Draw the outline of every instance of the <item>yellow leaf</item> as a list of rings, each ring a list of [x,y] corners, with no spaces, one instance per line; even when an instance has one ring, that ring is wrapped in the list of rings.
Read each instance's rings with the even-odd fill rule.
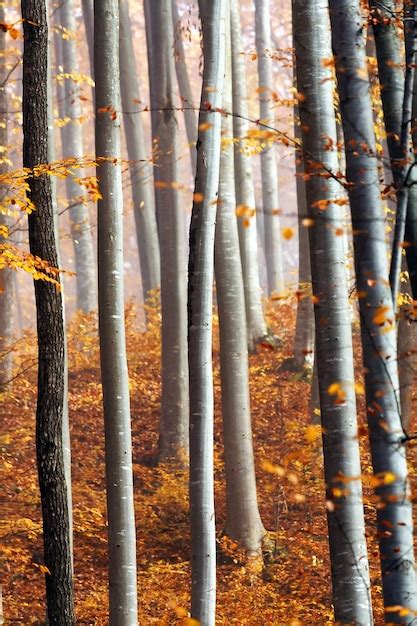
[[[281,229],[282,237],[287,240],[291,240],[294,236],[294,231],[293,229],[289,227],[286,227]]]
[[[208,122],[204,122],[206,123],[201,123],[198,127],[199,131],[205,131],[211,128],[212,126],[212,124]]]
[[[311,443],[315,441],[320,438],[321,434],[321,426],[319,425],[308,425],[305,431],[305,437],[307,441]]]

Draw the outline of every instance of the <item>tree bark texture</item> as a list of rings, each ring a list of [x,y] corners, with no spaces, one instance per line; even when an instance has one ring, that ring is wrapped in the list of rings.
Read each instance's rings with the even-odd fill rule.
[[[145,7],[146,26],[149,31],[151,45],[148,50],[152,119],[152,133],[156,155],[156,165],[154,170],[157,219],[161,257],[162,356],[162,396],[159,449],[159,460],[183,464],[188,454],[188,430],[189,420],[187,336],[186,291],[186,254],[184,232],[184,211],[176,184],[179,180],[179,137],[178,122],[173,99],[175,70],[172,51],[174,43],[171,0],[152,0],[151,4],[146,0]]]
[[[233,134],[236,141],[234,151],[234,164],[236,196],[236,205],[243,207],[242,214],[238,219],[240,250],[245,294],[246,314],[248,333],[248,343],[251,349],[258,342],[268,334],[267,326],[263,310],[259,272],[256,215],[256,206],[251,157],[245,153],[243,141],[249,131],[246,83],[246,74],[244,60],[244,51],[241,36],[241,29],[238,0],[231,0],[231,35],[232,57],[233,111]]]
[[[11,346],[13,335],[14,274],[12,269],[6,268],[0,270],[0,392],[11,379],[13,360],[13,354]],[[6,32],[0,31],[0,77],[0,114],[1,118],[0,131],[0,145],[4,147],[8,145],[8,120],[7,116],[8,106],[5,81],[7,80],[6,58],[4,54],[6,47],[5,42]],[[12,219],[0,209],[0,245],[7,244],[7,238],[1,234],[1,227],[10,228]],[[6,154],[0,157],[0,175],[6,174],[7,167]],[[7,187],[3,184],[0,188],[0,197],[3,201],[8,192]],[[0,9],[0,22],[5,22],[4,4]]]
[[[248,347],[245,308],[245,300],[239,244],[238,226],[235,213],[236,206],[234,176],[234,127],[232,117],[227,115],[222,118],[222,139],[224,143],[220,158],[219,202],[217,212],[215,239],[215,273],[220,335],[220,356],[225,465],[226,477],[226,518],[225,533],[240,544],[251,557],[259,557],[262,553],[262,541],[266,533],[262,523],[258,508],[254,457],[253,453],[248,370]],[[226,61],[223,107],[225,111],[234,110],[232,100],[232,57],[230,37],[230,19],[226,17]]]
[[[278,213],[279,207],[277,162],[275,148],[273,144],[265,147],[261,153],[262,195],[262,206],[264,226],[265,248],[269,294],[276,292],[282,292],[284,288],[281,245],[280,221]],[[256,44],[258,59],[260,114],[261,121],[265,124],[274,126],[274,119],[272,105],[273,77],[272,72],[270,10],[270,0],[255,0],[255,24]]]
[[[189,143],[192,175],[195,177],[197,157],[196,149],[197,133],[197,119],[194,107],[194,102],[192,90],[187,69],[185,52],[182,39],[181,24],[181,19],[178,12],[177,0],[172,0],[172,9],[174,33],[174,54],[176,74],[181,101],[184,108],[184,118],[188,143]]]
[[[347,175],[352,218],[357,289],[359,294],[363,355],[365,372],[366,399],[373,471],[379,482],[375,492],[380,501],[377,513],[377,520],[385,607],[403,606],[416,611],[416,585],[414,565],[412,514],[398,392],[398,369],[396,357],[396,332],[392,299],[388,281],[385,228],[379,190],[379,185],[371,102],[367,72],[364,36],[364,18],[357,0],[330,0],[333,51],[335,55],[336,69],[346,151]],[[415,617],[387,612],[386,618],[394,623],[411,623]]]
[[[119,5],[120,19],[120,66],[121,92],[125,135],[128,154],[136,230],[142,279],[143,295],[144,301],[148,300],[150,292],[160,288],[160,257],[158,236],[155,211],[153,180],[153,174],[146,148],[144,132],[139,104],[140,100],[139,85],[132,38],[128,5],[127,0],[121,0]]]
[[[94,58],[96,82],[96,125],[95,129],[97,173],[102,199],[98,201],[98,268],[99,290],[99,332],[104,412],[106,479],[108,524],[110,624],[117,626],[135,626],[137,622],[136,544],[133,487],[129,385],[125,340],[123,282],[123,203],[120,154],[119,20],[118,0],[96,0],[94,4]]]
[[[304,158],[304,169],[311,176],[306,181],[306,196],[309,215],[314,221],[310,231],[310,252],[313,292],[317,301],[314,307],[315,317],[317,360],[327,502],[332,503],[327,512],[335,621],[343,623],[373,624],[362,495],[360,456],[357,426],[351,326],[343,241],[337,231],[343,223],[342,208],[333,202],[340,196],[340,185],[332,178],[326,180],[317,175],[316,163],[332,171],[338,171],[337,134],[333,103],[333,83],[331,71],[322,60],[331,57],[330,24],[325,4],[312,0],[294,0],[293,7],[296,58],[297,90],[304,95],[299,104],[303,145],[308,156]],[[324,212],[317,205],[321,200],[330,202]],[[327,150],[326,140],[331,142],[332,148]]]
[[[38,472],[41,497],[44,540],[44,561],[48,571],[45,576],[48,619],[51,626],[69,626],[75,623],[74,613],[67,494],[64,471],[62,440],[62,426],[64,391],[64,336],[62,298],[60,290],[52,283],[42,280],[34,280],[37,316],[38,352],[38,392],[36,418],[36,445]],[[48,100],[47,96],[48,70],[48,32],[45,0],[27,0],[21,4],[24,32],[23,72],[23,166],[30,169],[48,162]],[[58,266],[50,179],[46,174],[29,177],[29,197],[37,209],[29,215],[29,240],[31,253],[43,259],[52,267]]]
[[[97,309],[97,292],[94,251],[90,221],[88,203],[79,199],[83,194],[82,188],[76,181],[74,177],[81,178],[85,175],[83,169],[74,169],[72,175],[68,175],[65,180],[71,227],[71,232],[74,248],[76,279],[76,308],[84,312],[89,312]],[[79,120],[81,113],[79,88],[76,81],[70,78],[64,78],[60,94],[62,99],[61,110],[61,116],[70,120],[68,124],[62,126],[61,131],[62,157],[82,159],[84,155],[83,138],[83,127]],[[57,33],[57,48],[60,53],[59,63],[62,67],[63,73],[75,76],[79,73],[79,65],[77,55],[77,45],[73,35],[76,31],[75,11],[73,0],[63,0],[60,4],[57,18],[65,32],[69,33],[68,38],[63,38],[61,32]]]
[[[199,4],[203,35],[204,70],[197,147],[197,164],[195,190],[190,229],[190,244],[188,298],[188,338],[190,386],[190,501],[192,590],[191,611],[193,617],[199,620],[203,626],[213,626],[215,622],[216,578],[216,556],[213,463],[213,423],[212,318],[215,226],[219,177],[221,137],[221,113],[224,73],[226,0],[200,0]]]

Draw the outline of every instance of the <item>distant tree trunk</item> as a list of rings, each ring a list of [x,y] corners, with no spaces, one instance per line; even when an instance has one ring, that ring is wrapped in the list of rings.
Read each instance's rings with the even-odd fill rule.
[[[233,88],[233,134],[235,139],[240,141],[235,144],[234,155],[236,190],[236,204],[242,208],[242,212],[238,219],[241,261],[242,264],[248,333],[248,343],[251,350],[263,338],[267,336],[268,332],[262,304],[262,294],[259,275],[255,193],[252,174],[252,166],[251,157],[245,153],[241,143],[247,135],[249,129],[246,84],[246,75],[243,52],[239,11],[239,6],[237,0],[232,0],[231,7],[232,80]]]
[[[224,447],[226,478],[226,518],[225,533],[240,544],[250,557],[259,557],[262,553],[262,541],[266,533],[261,520],[258,508],[251,422],[248,369],[248,346],[246,328],[245,301],[239,245],[238,227],[235,212],[236,204],[235,195],[233,150],[233,119],[226,115],[222,121],[222,137],[227,143],[222,149],[220,162],[219,202],[217,212],[215,243],[215,272],[220,334],[220,354]],[[232,111],[231,72],[230,20],[226,18],[226,62],[223,110]]]
[[[196,149],[197,133],[197,118],[196,113],[193,109],[193,96],[188,74],[185,54],[180,26],[181,21],[178,13],[177,0],[172,0],[172,9],[174,33],[174,54],[176,73],[181,100],[184,107],[184,116],[187,138],[190,149],[191,166],[193,178],[195,176],[197,157]]]
[[[330,0],[333,50],[335,58],[346,151],[347,178],[351,186],[349,190],[354,238],[357,291],[362,295],[359,300],[365,373],[366,401],[373,469],[381,484],[375,489],[381,503],[377,510],[377,521],[385,608],[400,605],[415,611],[417,607],[413,544],[413,524],[398,394],[398,373],[393,305],[388,279],[384,221],[380,197],[374,131],[363,35],[363,19],[358,0]],[[412,623],[414,615],[401,616],[397,613],[387,612],[386,619],[394,623]]]
[[[361,483],[361,469],[356,414],[352,336],[343,240],[336,231],[342,224],[343,216],[341,207],[334,203],[340,195],[339,183],[331,178],[324,183],[314,166],[319,163],[331,171],[338,171],[337,134],[333,103],[333,83],[330,69],[323,66],[322,59],[331,57],[330,25],[327,11],[314,0],[293,0],[293,7],[296,59],[297,89],[305,97],[299,104],[303,144],[308,156],[304,161],[305,171],[311,175],[306,181],[307,207],[314,224],[310,230],[310,249],[313,290],[317,300],[315,307],[317,363],[327,498],[333,505],[327,511],[335,620],[342,623],[373,624]],[[329,203],[325,211],[316,206],[321,200]],[[326,141],[331,141],[333,148],[329,150]]]
[[[417,368],[417,326],[412,317],[410,305],[406,304],[401,308],[399,317],[397,339],[398,363],[400,387],[400,396],[401,416],[403,428],[406,433],[410,433],[412,421],[413,398],[415,386],[415,379]],[[410,295],[411,290],[410,281],[401,282],[401,293]],[[403,270],[406,270],[405,256],[403,258]]]
[[[119,6],[120,16],[120,66],[121,90],[124,125],[130,172],[136,229],[142,279],[144,302],[149,297],[149,293],[159,288],[160,284],[160,266],[159,245],[155,211],[153,180],[153,174],[146,149],[140,102],[139,88],[127,0],[120,0]]]
[[[147,29],[150,33],[151,46],[148,50],[152,119],[152,132],[157,158],[154,172],[157,218],[161,258],[162,355],[162,398],[159,449],[159,460],[183,464],[188,454],[188,424],[189,412],[188,389],[187,328],[186,299],[186,253],[184,235],[184,211],[176,184],[179,180],[179,139],[178,122],[173,100],[175,70],[172,52],[174,42],[173,37],[172,7],[171,0],[154,0],[145,13]]]
[[[98,201],[98,262],[99,294],[99,323],[101,370],[104,410],[106,478],[108,519],[110,624],[132,626],[137,625],[136,554],[135,523],[133,488],[129,386],[125,340],[123,284],[123,203],[120,154],[119,21],[118,0],[96,0],[94,4],[95,43],[96,109],[95,139],[96,143],[97,173],[102,199]]]
[[[66,179],[67,201],[70,207],[69,213],[74,250],[76,277],[76,307],[84,312],[89,312],[97,308],[97,292],[95,270],[95,258],[91,230],[88,204],[79,200],[80,195],[84,195],[82,189],[70,174]],[[79,88],[75,80],[65,78],[61,90],[62,103],[61,108],[62,116],[70,118],[70,122],[61,128],[62,157],[81,159],[84,155],[82,126],[79,121],[81,113],[79,94]],[[63,68],[63,73],[76,76],[79,72],[76,41],[71,35],[65,39],[58,30],[57,37],[57,48],[59,52],[59,62]],[[57,17],[64,29],[70,33],[76,33],[76,27],[73,0],[62,0]],[[85,175],[83,169],[77,169],[73,172],[79,179]]]
[[[404,3],[403,12],[404,37],[405,45],[405,75],[400,138],[401,156],[399,162],[392,162],[393,166],[397,168],[398,172],[395,178],[397,190],[397,202],[395,226],[392,244],[392,252],[389,277],[394,305],[394,312],[396,312],[398,291],[400,278],[405,230],[408,204],[412,204],[411,212],[417,212],[417,206],[413,207],[417,202],[417,176],[415,170],[416,162],[413,148],[412,131],[413,96],[415,65],[417,58],[417,2]]]
[[[14,274],[14,270],[5,268],[0,271],[0,392],[10,379],[12,374],[13,356],[11,346],[13,331]],[[7,71],[4,53],[6,49],[5,41],[6,32],[0,29],[0,141],[1,146],[8,146],[8,124],[7,115],[8,107],[6,91]],[[10,218],[0,211],[0,245],[7,244],[7,238],[1,234],[1,227],[9,228],[11,224]],[[0,158],[0,174],[4,175],[7,171],[6,154]],[[5,12],[4,5],[0,5],[0,22],[5,23]],[[3,199],[7,194],[7,186],[3,184],[0,188],[0,195]]]
[[[190,384],[190,510],[192,556],[191,560],[192,574],[191,606],[192,616],[200,621],[203,626],[214,626],[215,620],[216,585],[216,557],[213,464],[213,405],[212,352],[212,303],[215,224],[219,178],[221,126],[221,114],[225,53],[225,24],[226,0],[200,0],[199,4],[203,35],[204,68],[197,148],[197,161],[196,180],[190,231],[189,281],[188,286],[188,337]]]
[[[94,80],[94,6],[93,4],[94,0],[82,0],[82,11],[89,55],[90,68],[91,76]]]
[[[277,165],[275,147],[273,144],[263,149],[261,156],[262,190],[266,264],[267,268],[269,294],[283,291],[284,286],[281,247],[280,219],[277,213],[279,209]],[[260,113],[261,120],[266,124],[274,125],[273,110],[271,104],[272,98],[273,84],[271,50],[270,0],[255,0],[256,45],[258,58]]]
[[[296,325],[293,352],[293,366],[295,371],[301,371],[307,369],[312,369],[314,350],[314,313],[313,306],[310,296],[311,273],[309,243],[309,231],[303,222],[307,216],[306,187],[303,176],[304,172],[303,159],[301,154],[296,153],[296,186],[298,229],[298,246],[299,264],[298,287],[299,297],[297,307]],[[294,120],[295,136],[301,139],[301,131],[298,120]]]
[[[49,571],[46,575],[46,593],[49,625],[54,626],[69,626],[75,623],[73,597],[67,494],[64,471],[62,440],[62,428],[64,389],[64,357],[65,351],[62,300],[61,294],[54,284],[43,280],[34,280],[37,315],[38,350],[38,393],[36,417],[36,449],[42,508],[44,545],[44,562]],[[47,94],[48,72],[48,32],[45,0],[25,0],[22,4],[22,13],[24,33],[23,70],[23,166],[29,169],[48,162],[48,101]],[[29,240],[31,253],[41,258],[53,267],[58,267],[50,178],[45,174],[40,176],[29,178],[29,197],[37,208],[29,216]]]

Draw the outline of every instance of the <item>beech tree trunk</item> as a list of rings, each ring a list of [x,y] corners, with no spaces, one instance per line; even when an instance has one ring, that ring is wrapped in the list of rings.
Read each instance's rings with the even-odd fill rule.
[[[151,4],[146,0],[145,5],[146,26],[149,31],[151,45],[148,50],[152,119],[152,134],[157,155],[156,167],[154,171],[157,218],[161,259],[162,354],[162,393],[159,450],[159,460],[183,464],[188,454],[188,428],[189,420],[186,293],[186,253],[184,235],[184,211],[176,184],[179,180],[179,136],[177,116],[173,100],[175,71],[172,51],[174,42],[171,0],[152,0]]]
[[[38,392],[36,416],[36,449],[42,509],[44,544],[44,562],[49,571],[45,576],[48,619],[51,626],[69,626],[75,623],[73,596],[67,494],[64,470],[62,439],[62,427],[64,392],[64,356],[65,352],[62,298],[60,290],[52,283],[42,280],[34,280],[37,316],[38,354]],[[48,30],[45,0],[25,0],[21,5],[24,32],[23,73],[23,166],[30,169],[48,162]],[[37,208],[29,216],[29,240],[31,253],[41,258],[52,267],[58,267],[50,178],[46,174],[29,178],[29,197]]]
[[[309,229],[302,223],[307,216],[306,187],[303,176],[304,172],[303,155],[296,153],[296,186],[298,229],[298,245],[299,267],[298,284],[299,298],[297,306],[297,312],[293,354],[293,366],[295,371],[312,370],[314,357],[314,311],[310,296],[311,274],[309,243]],[[295,137],[301,139],[301,129],[296,118],[294,123],[295,131]]]
[[[197,157],[196,149],[197,133],[197,119],[195,111],[193,107],[194,100],[188,74],[185,54],[180,26],[181,21],[178,11],[177,0],[172,0],[172,9],[174,33],[174,54],[175,64],[178,86],[183,107],[184,107],[184,116],[187,138],[190,150],[191,168],[193,177],[195,177]]]
[[[188,338],[190,385],[190,511],[192,555],[191,560],[192,575],[191,608],[192,616],[200,621],[203,626],[214,626],[215,620],[216,585],[216,553],[213,466],[213,413],[212,344],[212,303],[215,225],[219,178],[221,135],[221,113],[225,58],[225,24],[226,0],[199,0],[200,16],[202,21],[204,66],[197,147],[197,164],[195,190],[190,229],[189,279],[188,286]]]
[[[159,245],[155,211],[153,180],[153,174],[146,148],[141,109],[139,88],[127,0],[120,0],[119,6],[120,18],[120,67],[121,91],[125,136],[128,154],[137,239],[140,261],[144,302],[149,297],[149,293],[159,288],[160,284],[160,266]]]
[[[276,292],[282,292],[284,287],[281,246],[280,220],[277,213],[279,209],[277,163],[274,143],[264,148],[261,155],[262,192],[265,247],[269,294]],[[255,24],[256,44],[258,59],[260,111],[260,118],[264,124],[274,126],[274,119],[272,105],[273,77],[272,72],[270,10],[270,0],[255,0]]]
[[[373,469],[379,483],[375,490],[380,502],[377,512],[377,521],[385,607],[404,606],[415,612],[417,607],[413,544],[413,523],[398,392],[398,375],[395,321],[391,294],[388,284],[384,221],[380,197],[374,131],[363,35],[363,19],[358,0],[330,0],[333,50],[335,58],[346,152],[347,178],[351,186],[349,190],[353,226],[357,290],[361,295],[359,301],[365,374],[366,400]],[[414,619],[414,615],[401,616],[390,611],[385,614],[388,622],[410,624]]]
[[[84,312],[89,312],[97,308],[97,292],[95,268],[95,259],[89,213],[88,203],[79,200],[80,196],[84,195],[82,187],[76,182],[73,176],[69,175],[66,180],[67,201],[70,207],[71,232],[74,246],[75,267],[76,275],[76,307]],[[81,113],[79,90],[76,80],[67,77],[63,82],[61,92],[63,100],[61,110],[64,117],[68,117],[71,121],[61,128],[62,157],[80,159],[84,156],[83,139],[83,128],[79,120]],[[65,74],[74,75],[79,74],[79,67],[76,41],[71,34],[76,32],[75,10],[73,0],[62,0],[59,10],[58,19],[64,29],[70,33],[67,38],[63,38],[61,33],[57,32],[58,48],[61,53],[59,61]],[[76,177],[81,178],[85,175],[83,169],[77,169],[73,171]]]
[[[94,50],[96,85],[96,121],[95,132],[98,181],[102,199],[98,201],[98,268],[99,290],[99,331],[104,413],[107,505],[108,515],[109,581],[110,624],[117,626],[137,626],[136,544],[133,487],[129,385],[125,341],[123,284],[123,203],[120,154],[119,21],[118,0],[94,0]]]
[[[0,270],[0,392],[11,379],[13,360],[13,354],[11,348],[13,333],[14,273],[12,269],[6,268]],[[5,41],[6,31],[0,30],[0,135],[0,146],[8,146],[8,122],[7,115],[8,107],[6,90],[7,72],[4,53],[6,49]],[[0,245],[7,244],[7,238],[1,234],[2,227],[9,228],[11,224],[10,217],[0,211]],[[7,171],[6,153],[0,159],[0,175],[4,175]],[[4,4],[0,8],[0,22],[5,23],[5,15]],[[2,198],[7,196],[7,187],[3,184],[0,188],[0,194]]]
[[[241,214],[238,218],[240,249],[245,294],[246,316],[248,332],[248,344],[251,350],[263,338],[267,336],[268,332],[262,304],[262,294],[259,275],[255,193],[252,172],[251,157],[244,152],[242,142],[247,135],[249,129],[246,84],[246,74],[244,60],[244,52],[241,37],[239,6],[237,0],[231,0],[231,35],[232,57],[233,111],[233,136],[236,141],[234,152],[234,170],[236,193],[236,205],[241,207]]]
[[[222,137],[225,142],[220,158],[219,202],[217,212],[215,239],[215,272],[220,334],[220,351],[222,406],[226,479],[226,518],[225,533],[240,544],[246,551],[249,557],[262,557],[262,541],[266,533],[261,520],[258,508],[254,456],[253,452],[249,389],[248,362],[248,348],[244,290],[239,245],[238,226],[235,213],[236,205],[234,175],[233,121],[230,115],[222,118]],[[223,107],[225,111],[234,110],[232,100],[232,80],[230,29],[230,19],[226,18],[226,61]]]
[[[314,167],[318,162],[331,171],[338,171],[337,136],[333,102],[333,84],[331,70],[322,63],[322,59],[331,57],[330,25],[327,10],[315,0],[293,0],[293,25],[296,54],[297,89],[304,97],[299,105],[303,144],[308,156],[304,161],[305,171],[312,175],[306,181],[307,208],[314,223],[310,230],[310,251],[313,291],[317,301],[314,307],[315,317],[317,361],[326,489],[326,498],[332,505],[327,509],[335,621],[343,623],[373,624],[362,496],[360,455],[357,426],[351,327],[343,241],[335,230],[343,224],[342,208],[333,202],[340,196],[339,182],[331,178],[324,182]],[[316,205],[321,201],[329,203],[324,212]],[[326,141],[332,143],[333,148],[327,149]]]

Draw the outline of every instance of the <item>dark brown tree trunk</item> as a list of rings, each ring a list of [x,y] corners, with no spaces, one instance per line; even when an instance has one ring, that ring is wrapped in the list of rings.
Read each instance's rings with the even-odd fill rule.
[[[62,424],[64,389],[64,334],[62,300],[61,293],[57,286],[44,280],[34,280],[37,314],[38,352],[38,395],[36,419],[36,448],[42,507],[44,542],[44,561],[48,571],[46,575],[46,591],[49,625],[54,626],[65,626],[74,624],[73,594],[66,485],[64,473],[62,441]],[[47,66],[48,32],[45,0],[24,0],[22,4],[22,17],[24,21],[23,86],[23,166],[30,169],[48,162],[47,93]],[[29,197],[36,207],[29,217],[29,239],[31,253],[41,258],[54,268],[58,265],[54,228],[51,185],[49,175],[43,175],[29,178]]]

